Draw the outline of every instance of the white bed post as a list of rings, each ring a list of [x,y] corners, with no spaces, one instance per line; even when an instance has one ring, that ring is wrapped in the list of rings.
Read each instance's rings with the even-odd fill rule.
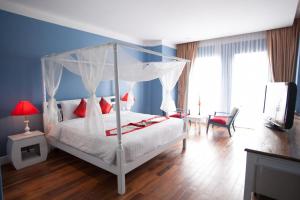
[[[185,95],[184,100],[185,98],[184,105],[184,113],[187,114],[188,112],[188,95],[189,79],[189,73],[187,70],[186,77],[186,84],[185,82],[186,86]],[[187,133],[189,129],[188,129],[187,125],[188,127],[188,122],[186,118],[184,120],[184,131],[186,135],[185,136],[188,134],[189,133]],[[186,136],[183,140],[183,148],[185,151],[186,147]]]
[[[43,124],[44,132],[48,133],[47,126],[46,122],[45,124],[44,113],[47,111],[45,111],[47,108],[47,95],[46,91],[45,76],[45,59],[43,58],[41,59],[42,73],[42,83],[43,89],[42,87],[43,91],[43,105],[42,103],[43,111]]]
[[[124,194],[125,192],[125,171],[124,166],[125,160],[124,155],[124,151],[122,143],[121,125],[120,110],[120,103],[119,84],[118,65],[117,48],[117,44],[113,44],[114,56],[114,76],[115,84],[116,108],[116,117],[117,125],[118,143],[118,147],[116,152],[117,154],[117,166],[119,171],[118,174],[118,193],[120,194]]]

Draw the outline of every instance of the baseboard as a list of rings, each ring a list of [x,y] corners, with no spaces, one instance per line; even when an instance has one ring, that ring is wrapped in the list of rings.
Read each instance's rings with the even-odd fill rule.
[[[9,163],[10,161],[9,162],[9,158],[6,154],[6,156],[1,156],[0,159],[0,165],[4,165]]]

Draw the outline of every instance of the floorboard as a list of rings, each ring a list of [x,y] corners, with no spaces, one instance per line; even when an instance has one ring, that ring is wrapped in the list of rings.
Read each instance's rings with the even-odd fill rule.
[[[187,142],[187,149],[183,152],[181,143],[174,146],[148,162],[126,175],[126,194],[122,196],[117,194],[117,180],[116,176],[109,173],[62,151],[58,150],[52,151],[45,162],[16,171],[10,163],[2,167],[4,190],[4,196],[6,200],[25,199],[41,199],[45,200],[52,199],[122,199],[134,200],[147,199],[188,200],[201,199],[206,200],[221,199],[240,200],[243,196],[244,179],[246,159],[246,154],[244,150],[246,144],[257,142],[256,137],[259,131],[255,130],[238,128],[231,139],[225,129],[215,127],[206,134],[204,126],[196,127],[192,124]]]

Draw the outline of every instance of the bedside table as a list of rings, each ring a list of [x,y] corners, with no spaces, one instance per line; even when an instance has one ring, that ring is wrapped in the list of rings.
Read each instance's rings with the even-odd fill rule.
[[[9,157],[14,166],[17,170],[26,167],[46,160],[47,156],[48,150],[46,139],[43,132],[38,131],[32,131],[31,134],[23,134],[25,133],[8,136],[7,150],[8,154]]]

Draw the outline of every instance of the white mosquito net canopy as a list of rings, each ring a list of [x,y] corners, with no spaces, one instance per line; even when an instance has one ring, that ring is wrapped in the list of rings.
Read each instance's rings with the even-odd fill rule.
[[[128,81],[130,88],[128,98],[129,104],[133,104],[133,90],[135,82],[144,81],[148,81],[159,78],[162,86],[162,103],[160,108],[167,113],[176,110],[175,103],[172,97],[171,92],[178,80],[186,63],[185,60],[173,57],[159,62],[145,62],[145,54],[149,53],[158,56],[162,55],[137,47],[133,47],[126,44],[112,43],[108,44],[100,45],[94,47],[84,48],[58,54],[45,56],[42,59],[42,65],[44,82],[47,93],[49,97],[48,105],[44,112],[45,128],[48,132],[52,126],[58,122],[57,114],[58,110],[55,98],[56,92],[59,86],[64,67],[71,72],[80,76],[85,87],[89,94],[85,122],[86,131],[91,134],[104,133],[105,127],[103,121],[100,107],[96,97],[96,90],[100,82],[104,80],[121,80]],[[114,73],[116,68],[119,73]]]

